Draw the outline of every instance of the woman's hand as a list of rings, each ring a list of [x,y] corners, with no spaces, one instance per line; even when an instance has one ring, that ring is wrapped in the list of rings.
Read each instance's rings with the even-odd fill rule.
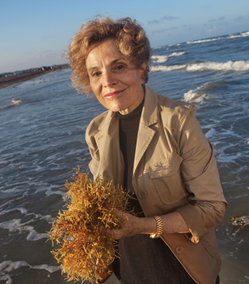
[[[111,235],[114,239],[118,240],[124,237],[132,236],[138,234],[152,234],[156,233],[156,220],[152,217],[141,217],[141,218],[133,216],[133,215],[122,212],[114,208],[114,213],[120,217],[124,220],[123,228],[119,229],[107,229],[106,232]],[[180,233],[189,233],[188,227],[181,215],[177,212],[173,212],[165,215],[160,216],[163,224],[163,229],[162,234]]]
[[[114,239],[118,240],[124,237],[132,236],[138,234],[143,233],[144,218],[139,218],[127,213],[122,212],[116,209],[113,210],[116,215],[123,219],[123,227],[120,229],[107,229],[106,232],[111,235]]]

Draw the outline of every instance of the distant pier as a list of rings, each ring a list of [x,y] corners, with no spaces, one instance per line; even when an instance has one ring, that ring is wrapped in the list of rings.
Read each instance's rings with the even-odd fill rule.
[[[38,68],[34,68],[20,71],[3,73],[0,74],[0,88],[4,88],[15,83],[16,83],[34,78],[56,70],[67,68],[69,67],[69,64],[60,64],[62,65],[45,66]]]

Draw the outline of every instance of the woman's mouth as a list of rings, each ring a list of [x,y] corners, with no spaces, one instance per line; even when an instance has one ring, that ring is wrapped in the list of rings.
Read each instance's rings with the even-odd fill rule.
[[[106,98],[112,98],[117,96],[122,93],[123,93],[123,92],[125,89],[117,91],[109,93],[108,93],[103,96]]]

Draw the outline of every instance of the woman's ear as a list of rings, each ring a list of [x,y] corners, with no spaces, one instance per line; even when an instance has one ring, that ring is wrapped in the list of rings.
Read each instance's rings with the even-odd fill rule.
[[[147,81],[146,80],[147,75],[146,77],[148,65],[148,61],[144,61],[141,67],[140,68],[141,71],[140,76],[141,84],[143,84]]]

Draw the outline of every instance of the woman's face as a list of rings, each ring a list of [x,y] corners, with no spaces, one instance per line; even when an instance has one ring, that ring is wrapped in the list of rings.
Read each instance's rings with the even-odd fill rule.
[[[119,111],[122,114],[127,114],[134,110],[142,101],[144,96],[144,92],[142,84],[144,83],[143,75],[148,63],[144,62],[141,69],[137,69],[129,59],[121,53],[114,39],[107,39],[92,49],[86,60],[86,65],[92,90],[99,101],[104,107],[115,112]]]

